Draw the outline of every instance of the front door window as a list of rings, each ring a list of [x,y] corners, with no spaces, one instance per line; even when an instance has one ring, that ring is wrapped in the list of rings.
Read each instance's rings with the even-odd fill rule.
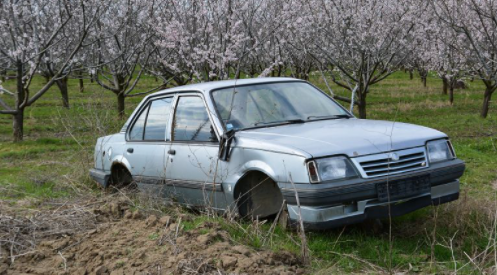
[[[173,134],[172,132],[173,141],[187,141],[214,142],[218,140],[213,129],[206,109],[202,99],[196,96],[184,96],[179,98],[177,103],[176,112],[173,123]]]

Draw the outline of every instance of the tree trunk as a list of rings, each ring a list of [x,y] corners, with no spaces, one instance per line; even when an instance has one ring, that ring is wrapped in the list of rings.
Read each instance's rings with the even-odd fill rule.
[[[68,86],[68,81],[67,77],[65,77],[61,79],[56,81],[56,83],[61,93],[63,107],[67,108],[71,107],[69,105]]]
[[[19,112],[17,114],[13,115],[13,134],[14,142],[21,142],[23,139],[23,124],[24,112],[24,108],[16,110]]]
[[[483,105],[482,107],[480,116],[483,118],[485,118],[488,116],[489,106],[491,99],[491,97],[493,92],[491,88],[492,87],[487,87],[485,91]]]
[[[120,119],[124,119],[125,115],[125,97],[123,92],[119,92],[117,96],[118,100],[118,115]]]
[[[309,66],[306,72],[306,76],[304,77],[306,77],[306,81],[309,81],[311,72],[312,70],[312,66],[309,65]]]
[[[454,85],[450,85],[449,90],[449,100],[451,105],[453,105],[454,99]]]
[[[413,80],[413,72],[414,71],[410,70],[409,71],[410,80]]]
[[[241,69],[237,70],[235,73],[235,77],[234,75],[235,79],[240,79],[241,73]]]
[[[364,119],[368,118],[367,117],[366,110],[366,102],[363,102],[363,104],[361,99],[361,102],[357,107],[359,111],[359,118]]]
[[[79,89],[80,93],[83,93],[84,91],[84,84],[83,79],[79,79]]]
[[[355,92],[357,92],[358,100],[358,106],[357,106],[359,113],[359,118],[364,119],[368,118],[367,117],[366,110],[366,100],[367,90],[363,90],[359,89]]]
[[[427,77],[425,76],[421,76],[421,78],[423,83],[423,87],[427,87]]]
[[[24,107],[20,108],[25,99],[26,95],[24,88],[23,77],[23,64],[19,59],[16,63],[17,71],[17,83],[16,92],[17,92],[15,104],[17,114],[13,115],[13,134],[14,142],[19,142],[23,140],[23,125],[24,111]]]
[[[443,95],[447,95],[448,93],[448,82],[446,78],[444,77],[442,77],[443,83]]]

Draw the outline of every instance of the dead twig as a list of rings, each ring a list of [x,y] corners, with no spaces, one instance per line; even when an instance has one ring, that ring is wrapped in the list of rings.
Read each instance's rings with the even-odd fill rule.
[[[64,257],[60,251],[59,250],[58,254],[63,260],[64,267],[64,271],[67,271],[67,261],[65,257]]]
[[[307,244],[307,240],[306,238],[304,225],[302,217],[300,203],[298,193],[292,178],[291,173],[289,173],[289,179],[294,189],[298,210],[298,215],[300,227],[301,248],[302,260],[303,264],[308,264],[310,263],[309,252]]]

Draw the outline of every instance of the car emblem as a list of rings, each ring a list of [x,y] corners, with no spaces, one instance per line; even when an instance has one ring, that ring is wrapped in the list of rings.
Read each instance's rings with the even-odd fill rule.
[[[394,161],[398,161],[399,159],[399,155],[395,153],[391,153],[390,155],[390,159]]]

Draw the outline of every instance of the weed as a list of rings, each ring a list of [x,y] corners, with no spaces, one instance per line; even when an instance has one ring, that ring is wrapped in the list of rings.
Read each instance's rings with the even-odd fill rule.
[[[125,263],[126,262],[122,260],[118,260],[115,265],[115,267],[116,269],[124,267]]]
[[[154,240],[154,241],[158,239],[159,238],[159,234],[157,233],[153,233],[149,235],[148,238],[150,240]]]

